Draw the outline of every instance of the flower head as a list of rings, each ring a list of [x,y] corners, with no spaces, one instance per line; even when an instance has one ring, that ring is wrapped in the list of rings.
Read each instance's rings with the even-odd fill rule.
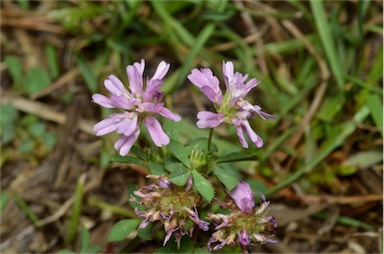
[[[230,195],[235,202],[236,204],[242,211],[246,213],[251,214],[255,205],[254,200],[254,195],[251,188],[250,188],[249,184],[244,181],[241,181],[230,193]]]
[[[220,249],[225,245],[233,245],[237,242],[244,248],[248,247],[253,242],[258,242],[263,244],[270,243],[277,243],[277,241],[270,238],[277,226],[276,220],[271,216],[266,216],[268,204],[270,203],[265,200],[265,197],[261,194],[263,201],[259,207],[255,207],[253,193],[249,185],[246,182],[242,181],[229,193],[236,205],[230,202],[225,205],[227,208],[231,209],[231,213],[227,215],[219,214],[211,214],[207,217],[214,220],[215,230],[208,243],[208,248],[211,250],[216,250]]]
[[[189,182],[185,188],[173,185],[166,177],[148,176],[151,178],[158,178],[158,182],[144,187],[133,193],[142,200],[137,200],[133,195],[130,200],[143,205],[144,205],[146,209],[145,211],[135,210],[137,216],[144,219],[138,228],[140,229],[144,228],[151,222],[159,221],[163,224],[166,235],[164,241],[164,245],[168,242],[172,235],[173,235],[179,247],[180,241],[183,235],[188,235],[192,236],[194,230],[196,226],[201,230],[208,231],[209,223],[200,219],[196,208],[202,204],[201,196],[194,191],[191,187]]]
[[[96,124],[94,128],[96,135],[100,136],[115,131],[123,136],[115,143],[115,149],[119,150],[121,156],[128,154],[128,153],[137,139],[140,133],[140,125],[143,121],[155,145],[159,147],[167,144],[171,141],[162,128],[159,122],[154,116],[159,115],[175,121],[181,121],[180,116],[176,115],[166,108],[162,102],[163,92],[159,89],[163,82],[162,80],[169,70],[170,65],[163,61],[159,64],[152,78],[143,81],[143,75],[145,67],[145,63],[142,59],[141,61],[128,66],[126,70],[129,82],[130,91],[127,90],[123,84],[117,77],[110,75],[104,82],[104,86],[112,94],[109,98],[100,94],[94,94],[92,98],[94,102],[106,108],[118,108],[123,110],[123,112],[114,114]]]
[[[225,122],[233,125],[236,129],[241,145],[245,148],[249,147],[244,135],[244,130],[251,140],[257,147],[261,147],[263,143],[262,139],[254,132],[247,120],[253,118],[257,114],[263,119],[275,117],[262,111],[260,106],[251,104],[251,103],[244,99],[251,89],[257,86],[258,82],[257,80],[253,78],[246,82],[248,75],[244,75],[238,72],[234,72],[234,67],[232,62],[223,62],[223,71],[226,90],[225,94],[223,94],[220,88],[220,84],[218,78],[214,76],[211,70],[207,68],[200,69],[193,69],[190,75],[188,75],[188,79],[204,93],[207,97],[213,103],[217,113],[206,111],[199,112],[197,116],[198,118],[197,126],[200,128],[213,128]]]

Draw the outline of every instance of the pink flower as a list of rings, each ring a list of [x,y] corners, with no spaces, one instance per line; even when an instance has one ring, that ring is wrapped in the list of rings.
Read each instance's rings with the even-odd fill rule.
[[[206,111],[199,112],[197,116],[198,120],[196,125],[200,128],[214,128],[225,122],[234,125],[241,144],[244,148],[248,148],[248,144],[244,136],[244,130],[252,142],[258,147],[263,146],[263,141],[253,130],[247,120],[253,118],[255,114],[259,115],[262,119],[270,118],[274,118],[273,116],[262,111],[260,106],[256,105],[253,105],[244,99],[251,89],[257,86],[258,82],[255,78],[251,79],[247,82],[248,74],[244,75],[238,72],[234,72],[234,67],[232,62],[223,62],[224,83],[226,88],[225,94],[223,96],[218,78],[214,76],[211,70],[207,68],[200,69],[193,69],[190,75],[188,75],[188,79],[201,90],[204,95],[213,103],[217,113]]]
[[[250,186],[245,181],[241,181],[229,194],[236,203],[230,202],[226,203],[222,202],[222,206],[231,210],[231,213],[225,215],[223,214],[209,214],[208,218],[214,220],[215,230],[207,244],[209,250],[216,250],[220,249],[225,245],[233,245],[237,243],[243,247],[247,247],[253,242],[258,242],[262,244],[273,243],[277,244],[277,241],[271,238],[274,234],[277,227],[277,222],[273,216],[267,216],[269,202],[265,200],[265,197],[261,194],[263,201],[258,207],[255,206],[254,195]]]
[[[116,77],[111,75],[104,81],[104,85],[107,89],[112,94],[109,98],[100,94],[94,94],[92,98],[94,102],[105,108],[118,108],[125,111],[121,113],[116,113],[101,121],[94,126],[96,135],[101,136],[114,131],[123,136],[115,143],[115,149],[119,150],[120,155],[124,156],[128,153],[139,136],[141,123],[144,122],[155,145],[159,147],[168,144],[170,140],[158,121],[154,116],[159,115],[175,121],[181,121],[180,116],[176,115],[166,108],[162,102],[163,92],[159,89],[163,82],[162,80],[169,70],[170,65],[163,61],[159,64],[152,78],[148,79],[144,84],[143,79],[143,75],[145,67],[145,63],[143,59],[140,61],[128,66],[126,70],[129,82],[130,91],[128,91],[120,80]]]
[[[230,195],[235,202],[238,207],[244,212],[250,214],[251,214],[255,205],[253,192],[249,184],[244,181],[240,181],[236,187],[230,192]]]
[[[182,236],[187,235],[192,236],[194,231],[198,228],[204,231],[209,231],[209,223],[200,219],[198,211],[195,209],[203,204],[201,197],[188,183],[186,187],[181,187],[174,185],[164,176],[162,177],[149,175],[148,178],[158,179],[157,182],[143,187],[137,191],[134,192],[130,199],[131,201],[141,205],[141,211],[137,207],[135,210],[136,215],[143,220],[138,227],[138,229],[143,229],[149,224],[158,221],[162,223],[166,234],[163,244],[165,246],[173,235],[179,249]],[[140,197],[139,201],[135,196]]]

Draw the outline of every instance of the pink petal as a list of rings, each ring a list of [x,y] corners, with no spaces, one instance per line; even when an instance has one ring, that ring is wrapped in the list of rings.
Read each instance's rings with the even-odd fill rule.
[[[135,62],[133,65],[137,70],[140,76],[143,76],[144,71],[145,67],[145,63],[144,59],[141,59],[140,64],[139,62]]]
[[[244,181],[240,181],[236,187],[230,192],[230,195],[235,202],[238,207],[244,212],[250,214],[252,213],[253,209],[255,206],[254,199],[254,195],[252,190],[248,183]]]
[[[177,122],[181,120],[181,117],[179,115],[175,114],[168,109],[164,107],[162,107],[160,111],[157,113],[164,117],[172,120]]]
[[[247,120],[243,120],[245,121],[242,121],[243,127],[244,125],[245,130],[253,143],[259,148],[263,146],[263,140],[254,132],[249,123]]]
[[[191,74],[189,74],[187,78],[196,86],[201,89],[203,87],[210,87],[216,94],[221,93],[218,78],[214,76],[211,70],[207,68],[203,69],[200,70],[196,68],[192,70]]]
[[[109,117],[97,123],[93,128],[96,133],[97,136],[101,136],[114,131],[118,128],[119,122],[116,122],[114,118],[113,117]]]
[[[124,136],[117,141],[114,146],[115,149],[120,151],[120,155],[123,156],[127,155],[137,139],[140,133],[140,128],[137,128],[132,135],[128,136],[129,137]]]
[[[223,114],[219,114],[208,111],[202,111],[197,114],[197,117],[199,121],[196,123],[199,128],[213,128],[219,125],[224,122],[225,118]]]
[[[124,118],[119,124],[117,131],[118,134],[123,134],[124,136],[128,136],[132,135],[136,128],[138,128],[137,121],[138,123],[138,118],[136,114],[135,113],[131,113],[125,112],[124,114]]]
[[[245,139],[241,122],[243,122],[239,119],[235,118],[231,120],[236,129],[237,133],[238,136],[241,144],[244,148],[248,148],[248,144],[246,140]]]
[[[99,94],[93,94],[92,97],[93,102],[97,103],[98,104],[103,107],[108,108],[115,108],[115,106],[112,100],[103,95]]]
[[[143,84],[142,75],[139,71],[137,67],[142,67],[139,65],[137,66],[129,65],[126,70],[127,72],[129,82],[129,86],[132,93],[132,94],[137,95],[141,95],[142,93]]]
[[[168,136],[163,130],[159,122],[153,117],[146,117],[144,121],[145,124],[148,130],[150,135],[156,146],[161,147],[161,146],[169,144],[170,140]]]
[[[159,79],[163,79],[164,77],[167,73],[170,67],[170,64],[165,62],[166,61],[162,61],[158,66],[155,72],[155,73],[151,79],[152,80]]]
[[[128,92],[121,81],[115,76],[114,75],[110,75],[104,82],[104,86],[113,94],[119,96],[120,96]]]
[[[218,92],[215,92],[212,88],[207,86],[203,86],[201,89],[201,90],[208,99],[213,102],[219,104],[221,104],[222,100],[222,93],[220,89]]]
[[[223,60],[223,69],[224,79],[227,91],[231,91],[232,90],[231,85],[232,81],[233,83],[234,75],[234,66],[232,62],[231,61],[225,62]]]

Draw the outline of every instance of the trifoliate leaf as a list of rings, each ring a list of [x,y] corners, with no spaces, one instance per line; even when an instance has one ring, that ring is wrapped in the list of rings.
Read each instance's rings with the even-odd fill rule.
[[[229,191],[233,189],[238,183],[240,180],[240,176],[237,170],[230,167],[222,167],[217,165],[213,165],[213,170],[216,176],[224,185]]]
[[[207,202],[210,202],[214,196],[214,189],[210,182],[206,179],[198,172],[194,170],[193,172],[192,170],[193,182],[193,183],[196,189],[202,196]]]
[[[119,241],[123,240],[137,228],[140,223],[140,220],[134,219],[125,219],[127,220],[122,220],[116,223],[112,228],[109,234],[108,242],[112,242]]]
[[[184,148],[184,145],[179,142],[175,140],[171,140],[169,147],[172,152],[176,158],[182,162],[182,163],[188,167],[190,167],[189,155],[188,151]]]
[[[184,186],[187,181],[191,173],[190,171],[181,164],[179,164],[179,166],[174,169],[170,175],[170,179],[169,180],[173,183],[179,186]]]

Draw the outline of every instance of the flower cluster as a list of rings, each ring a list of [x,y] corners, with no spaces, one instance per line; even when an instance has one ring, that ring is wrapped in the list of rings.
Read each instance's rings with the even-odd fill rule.
[[[149,223],[159,222],[163,224],[165,232],[164,246],[173,235],[179,248],[181,239],[185,235],[192,236],[194,229],[209,230],[209,223],[199,218],[198,209],[212,200],[216,191],[211,183],[211,177],[219,180],[229,178],[229,174],[213,171],[217,149],[215,145],[211,146],[212,131],[207,141],[207,151],[201,150],[198,146],[186,148],[182,144],[176,145],[168,149],[161,149],[158,154],[151,154],[141,153],[148,164],[154,159],[160,168],[168,171],[155,171],[165,175],[158,176],[147,175],[156,181],[141,188],[132,195],[130,200],[140,205],[135,210],[137,216],[143,220],[137,229],[144,229]],[[170,139],[163,129],[156,117],[161,116],[176,121],[181,121],[180,117],[166,108],[162,102],[163,93],[160,89],[164,78],[170,68],[169,64],[163,61],[159,64],[153,76],[143,81],[145,63],[143,59],[126,68],[129,84],[129,91],[117,77],[111,75],[104,81],[104,86],[111,94],[110,98],[97,93],[92,96],[94,102],[106,108],[116,108],[123,111],[111,115],[94,126],[95,134],[99,136],[115,131],[123,136],[114,144],[115,149],[123,156],[127,155],[139,136],[141,123],[145,125],[155,145],[159,147],[169,144]],[[187,78],[202,91],[214,105],[216,112],[204,111],[198,113],[197,127],[202,128],[213,128],[225,123],[231,124],[235,127],[241,144],[244,148],[248,147],[244,132],[257,147],[261,147],[263,143],[262,139],[256,134],[248,122],[257,114],[263,119],[274,117],[262,111],[260,106],[252,104],[244,98],[259,82],[253,78],[246,82],[248,76],[234,71],[233,62],[223,62],[224,81],[226,89],[224,94],[220,88],[220,82],[210,69],[193,69]],[[225,245],[233,245],[237,242],[245,251],[253,242],[266,243],[277,243],[271,239],[277,225],[274,217],[266,216],[268,203],[262,195],[263,201],[257,208],[255,204],[254,195],[249,185],[245,181],[241,181],[229,194],[232,199],[227,203],[214,199],[231,212],[227,215],[219,214],[209,214],[207,218],[213,221],[214,231],[207,244],[208,249],[212,251],[219,250]],[[181,178],[187,182],[184,187],[173,184],[167,177],[168,172],[172,181],[178,183],[174,179]],[[181,162],[173,161],[174,157]],[[174,168],[167,167],[170,163]]]
[[[234,67],[232,62],[223,62],[223,71],[226,90],[225,94],[223,94],[220,88],[220,83],[217,77],[213,75],[212,71],[208,68],[198,69],[193,69],[190,75],[188,75],[188,79],[204,93],[207,97],[213,103],[217,113],[206,111],[199,112],[197,116],[198,118],[197,126],[200,128],[214,128],[225,122],[231,124],[235,127],[241,144],[244,148],[248,148],[248,144],[244,136],[244,131],[245,131],[253,143],[258,147],[263,146],[263,140],[254,132],[249,123],[248,119],[253,118],[256,113],[263,119],[275,117],[262,111],[260,106],[252,104],[243,98],[250,92],[250,90],[258,85],[258,81],[254,78],[245,83],[248,78],[248,75],[244,75],[238,72],[234,72]]]
[[[192,189],[192,179],[190,178],[186,187],[182,188],[174,185],[165,177],[149,176],[147,177],[159,179],[157,182],[144,187],[133,193],[141,199],[137,200],[133,195],[130,200],[143,205],[148,209],[145,211],[141,211],[135,209],[137,216],[144,219],[137,229],[145,228],[150,222],[161,221],[164,227],[166,234],[164,241],[164,246],[173,234],[179,248],[181,238],[184,235],[192,235],[196,225],[202,230],[207,231],[209,228],[209,223],[200,219],[196,208],[202,205],[202,201],[201,196]],[[192,222],[192,226],[186,221],[188,220]]]
[[[277,241],[269,238],[273,235],[274,231],[277,226],[276,220],[271,216],[266,216],[268,204],[270,203],[265,200],[265,197],[261,194],[263,201],[259,207],[255,207],[254,196],[250,187],[246,182],[242,181],[229,193],[236,205],[230,202],[225,206],[231,209],[231,213],[229,215],[217,214],[210,214],[208,217],[214,221],[216,233],[215,231],[207,244],[210,251],[220,249],[225,245],[234,245],[237,241],[243,248],[247,248],[252,242],[258,242],[263,244],[270,243],[277,243]]]
[[[141,61],[128,66],[126,70],[128,76],[130,91],[126,89],[121,81],[115,76],[111,75],[105,80],[104,85],[112,94],[110,98],[100,94],[94,94],[92,98],[94,102],[106,108],[118,108],[123,110],[124,112],[110,115],[109,118],[103,120],[96,124],[94,128],[96,135],[100,136],[115,131],[119,134],[123,135],[115,144],[115,149],[120,151],[120,155],[124,156],[128,153],[137,139],[140,133],[140,123],[143,121],[155,145],[159,147],[167,144],[171,141],[162,128],[159,122],[154,116],[159,115],[175,121],[180,121],[181,117],[173,113],[161,103],[163,92],[159,89],[163,82],[162,80],[169,70],[170,65],[163,61],[159,64],[152,78],[148,79],[144,84],[143,79],[143,75],[145,67],[145,63],[142,59]]]

